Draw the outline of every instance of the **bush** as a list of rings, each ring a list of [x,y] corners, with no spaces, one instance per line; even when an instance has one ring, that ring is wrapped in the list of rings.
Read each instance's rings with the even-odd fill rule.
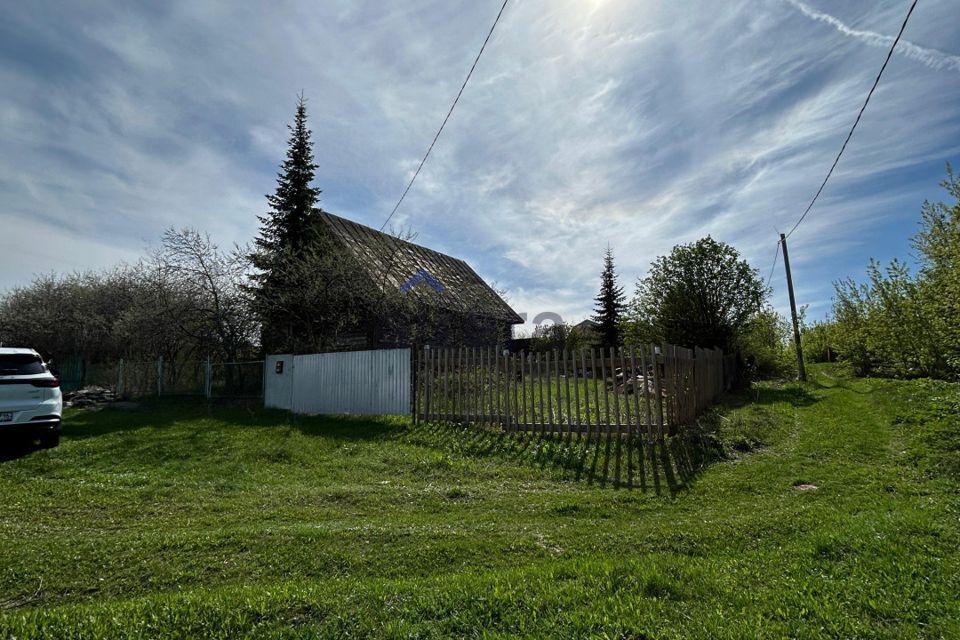
[[[540,353],[554,351],[575,351],[592,346],[582,331],[565,323],[557,323],[549,325],[539,325],[534,329],[531,341],[531,351]]]
[[[895,259],[884,269],[875,260],[869,263],[866,283],[858,283],[849,278],[835,283],[834,321],[828,333],[841,359],[849,363],[858,375],[876,374],[903,377],[924,376],[950,378],[960,377],[960,227],[960,177],[954,176],[948,163],[947,178],[942,184],[956,201],[952,204],[923,202],[921,230],[912,240],[922,268],[915,274],[903,263]]]
[[[746,365],[748,377],[754,379],[786,378],[797,376],[795,353],[792,346],[791,329],[788,321],[782,316],[772,309],[765,309],[748,321],[741,331],[737,345]]]

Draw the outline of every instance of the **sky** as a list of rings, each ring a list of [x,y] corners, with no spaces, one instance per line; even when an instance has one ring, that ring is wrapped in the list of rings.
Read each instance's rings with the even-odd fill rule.
[[[659,2],[636,0],[511,0],[459,104],[392,225],[417,234],[417,242],[465,260],[530,320],[549,312],[575,323],[590,314],[607,245],[614,251],[620,282],[630,296],[654,258],[708,234],[735,247],[766,278],[770,272],[779,231],[788,231],[820,186],[870,87],[910,4],[905,0],[754,0]],[[379,229],[408,181],[445,115],[500,6],[500,0],[306,1],[235,3],[190,0],[149,3],[106,0],[84,3],[36,0],[0,6],[0,291],[27,284],[36,273],[98,269],[136,260],[170,227],[197,227],[224,247],[251,242],[275,182],[299,91],[306,96],[324,209]],[[789,241],[797,299],[815,320],[829,312],[834,279],[863,276],[868,259],[909,258],[923,199],[941,200],[945,162],[960,164],[960,9],[955,0],[921,0],[858,128],[819,202]],[[788,310],[782,261],[772,273],[773,304]]]

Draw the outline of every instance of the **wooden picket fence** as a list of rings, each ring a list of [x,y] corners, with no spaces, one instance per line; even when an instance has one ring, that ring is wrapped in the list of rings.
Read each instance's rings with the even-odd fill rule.
[[[644,434],[651,440],[678,433],[679,428],[691,423],[734,383],[735,359],[719,350],[689,349],[662,344],[641,349],[625,348],[604,350],[586,349],[573,352],[511,353],[495,348],[426,348],[416,354],[414,412],[417,420],[464,423],[498,428],[508,431],[587,434],[597,433]]]

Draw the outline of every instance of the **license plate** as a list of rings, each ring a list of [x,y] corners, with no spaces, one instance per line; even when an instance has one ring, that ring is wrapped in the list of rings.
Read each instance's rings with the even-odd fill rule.
[[[13,413],[11,412],[3,412],[1,413],[0,414],[0,422],[11,422],[13,419]]]

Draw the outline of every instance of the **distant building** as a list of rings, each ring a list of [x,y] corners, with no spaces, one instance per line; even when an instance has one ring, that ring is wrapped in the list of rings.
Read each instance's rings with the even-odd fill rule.
[[[586,319],[576,324],[572,327],[579,331],[584,337],[586,343],[592,346],[600,343],[601,338],[599,329],[600,325],[592,320]]]
[[[362,325],[337,337],[337,348],[356,349],[401,346],[487,346],[506,343],[511,337],[513,324],[523,324],[523,319],[464,261],[323,211],[321,218],[332,235],[355,259],[361,283],[399,302],[370,311]]]

